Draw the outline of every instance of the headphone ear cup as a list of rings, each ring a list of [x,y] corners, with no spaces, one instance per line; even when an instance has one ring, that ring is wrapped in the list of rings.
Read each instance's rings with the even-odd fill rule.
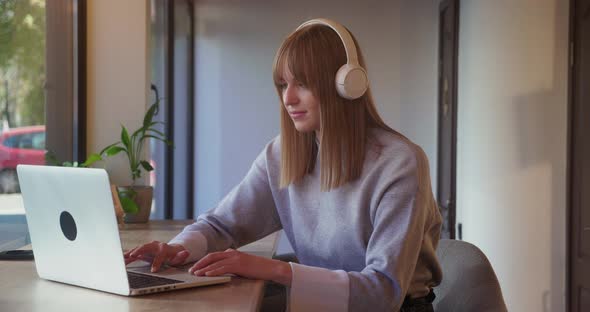
[[[361,67],[357,65],[344,64],[337,72],[335,81],[336,83],[336,88],[339,95],[344,98],[351,100],[356,99],[362,96],[366,91],[368,87],[368,79],[366,71]]]

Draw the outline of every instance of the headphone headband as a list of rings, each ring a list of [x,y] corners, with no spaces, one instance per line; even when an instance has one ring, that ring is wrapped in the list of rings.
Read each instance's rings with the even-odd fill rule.
[[[359,65],[356,46],[350,34],[344,26],[334,21],[328,19],[322,18],[318,18],[307,21],[300,25],[296,30],[297,31],[307,26],[312,25],[318,24],[327,26],[333,29],[339,36],[344,46],[347,58],[347,64],[355,65]]]

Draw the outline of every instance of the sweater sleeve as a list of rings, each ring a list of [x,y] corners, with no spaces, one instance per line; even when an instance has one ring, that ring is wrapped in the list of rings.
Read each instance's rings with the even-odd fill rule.
[[[429,281],[440,281],[440,270],[434,251],[439,237],[440,223],[437,217],[438,209],[432,195],[429,180],[422,180],[419,165],[415,163],[403,171],[382,195],[378,204],[371,212],[373,229],[367,244],[364,268],[358,272],[348,272],[309,267],[292,264],[293,276],[291,287],[289,307],[291,312],[318,310],[329,311],[398,311],[410,289],[414,296],[424,296],[428,293]]]
[[[169,242],[183,245],[191,253],[186,262],[197,260],[209,252],[220,251],[230,248],[237,248],[254,241],[281,229],[281,227],[269,181],[267,157],[272,157],[273,146],[278,140],[276,139],[270,142],[254,162],[244,179],[226,195],[216,207],[198,217],[196,222],[184,228],[182,232]]]
[[[409,194],[387,194],[379,206],[375,220],[374,231],[369,241],[366,256],[366,267],[360,272],[349,272],[350,286],[349,311],[363,311],[369,306],[382,311],[388,310],[393,311],[399,310],[407,293],[411,286],[412,280],[425,237],[425,222],[426,210],[423,206],[423,201],[419,193]]]
[[[290,263],[292,271],[292,280],[288,298],[289,312],[296,312],[314,311],[335,312],[346,311],[348,306],[349,298],[349,278],[347,273],[342,270],[330,270],[322,268],[298,264],[294,263]]]
[[[359,272],[349,272],[350,286],[349,311],[362,311],[368,309],[378,311],[399,311],[406,295],[417,297],[427,296],[430,288],[437,285],[443,277],[437,260],[435,251],[440,235],[441,217],[432,193],[427,158],[421,148],[414,146],[414,157],[403,165],[396,168],[395,178],[383,194],[379,203],[372,212],[373,230],[368,242],[365,260],[366,267]]]

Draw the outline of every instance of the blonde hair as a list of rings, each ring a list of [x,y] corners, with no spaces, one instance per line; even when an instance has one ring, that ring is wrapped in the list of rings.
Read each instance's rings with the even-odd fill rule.
[[[339,97],[335,87],[335,76],[337,71],[346,61],[346,55],[343,44],[337,33],[327,26],[319,25],[310,25],[293,33],[286,38],[277,52],[273,66],[273,77],[281,103],[281,162],[280,187],[286,187],[292,183],[299,183],[306,174],[310,173],[315,167],[316,155],[319,151],[321,191],[327,191],[337,188],[356,179],[361,175],[364,163],[367,128],[377,127],[397,133],[385,124],[377,111],[369,88],[363,96],[354,100],[349,100]],[[315,132],[301,133],[297,131],[282,101],[281,81],[287,68],[295,79],[305,85],[320,102],[320,148],[316,144]],[[355,38],[351,35],[356,45],[360,65],[366,68],[363,56]]]

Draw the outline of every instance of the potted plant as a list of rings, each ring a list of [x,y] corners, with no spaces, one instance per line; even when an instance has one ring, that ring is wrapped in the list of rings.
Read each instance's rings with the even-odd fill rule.
[[[153,191],[152,186],[137,185],[136,182],[142,176],[142,171],[149,172],[154,170],[153,166],[146,160],[142,158],[142,153],[145,142],[150,138],[163,142],[168,145],[172,145],[171,141],[167,140],[165,134],[155,128],[159,124],[165,124],[152,119],[158,114],[160,99],[156,87],[152,84],[151,89],[155,92],[156,98],[155,103],[150,106],[145,115],[141,127],[130,134],[126,127],[121,124],[121,128],[120,140],[107,146],[98,153],[91,154],[84,163],[79,166],[84,167],[88,167],[96,162],[118,154],[123,152],[127,157],[132,181],[132,185],[126,186],[119,186],[116,188],[121,207],[125,214],[123,219],[127,223],[143,223],[148,222],[152,203]]]

